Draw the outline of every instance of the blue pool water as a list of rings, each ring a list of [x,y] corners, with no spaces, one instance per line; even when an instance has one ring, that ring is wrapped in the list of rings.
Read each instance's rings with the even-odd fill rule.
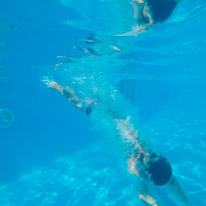
[[[115,128],[110,124],[111,118],[104,111],[110,109],[120,116],[130,116],[134,126],[149,145],[162,154],[170,161],[175,175],[190,200],[191,204],[195,206],[206,206],[206,106],[206,74],[205,67],[206,41],[205,36],[206,4],[204,0],[182,0],[167,21],[152,28],[136,36],[128,37],[116,36],[130,31],[134,23],[130,1],[124,0],[89,0],[85,1],[75,0],[26,1],[22,0],[16,1],[8,0],[0,3],[0,190],[0,205],[5,206],[91,206],[130,206],[143,205],[139,199],[137,190],[131,176],[127,171],[125,157],[129,151],[129,147],[118,140]],[[73,89],[83,99],[102,99],[89,118],[74,107],[56,91],[52,91],[44,84],[54,80],[62,85]],[[155,189],[163,205],[175,205],[160,187]],[[85,39],[95,33],[97,43],[91,44],[85,43]],[[82,48],[86,48],[90,52],[86,53]]]

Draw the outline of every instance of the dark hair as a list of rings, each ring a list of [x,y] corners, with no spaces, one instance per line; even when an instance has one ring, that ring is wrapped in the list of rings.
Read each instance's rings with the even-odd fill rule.
[[[158,157],[155,153],[155,158],[152,158],[150,162],[149,163],[149,167],[150,168],[146,169],[151,176],[150,180],[156,185],[161,186],[162,186],[168,183],[172,175],[172,168],[170,164],[166,158],[162,156]]]

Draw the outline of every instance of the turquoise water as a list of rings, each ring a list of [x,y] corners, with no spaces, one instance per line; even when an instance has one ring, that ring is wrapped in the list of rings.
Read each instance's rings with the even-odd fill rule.
[[[126,161],[127,155],[130,151],[130,145],[124,144],[118,139],[115,126],[111,124],[111,116],[104,112],[110,109],[122,119],[130,115],[132,124],[149,146],[166,157],[171,163],[175,175],[193,205],[202,206],[206,205],[205,151],[206,145],[206,85],[205,58],[206,46],[205,35],[206,3],[202,0],[182,0],[168,20],[136,36],[128,37],[115,36],[128,32],[135,24],[133,18],[131,5],[125,0],[100,1],[96,0],[81,1],[77,0],[25,1],[21,0],[17,2],[9,0],[1,3],[0,14],[0,126],[0,205],[7,206],[32,206],[41,205],[72,206],[92,205],[99,206],[105,205],[110,206],[142,205],[135,184],[127,170]],[[59,82],[62,86],[72,88],[81,99],[97,99],[101,100],[89,118],[74,107],[58,92],[49,90],[45,83],[53,80]],[[162,188],[153,188],[163,205],[175,205],[167,196]],[[95,34],[96,43],[90,44],[84,42],[91,33]]]

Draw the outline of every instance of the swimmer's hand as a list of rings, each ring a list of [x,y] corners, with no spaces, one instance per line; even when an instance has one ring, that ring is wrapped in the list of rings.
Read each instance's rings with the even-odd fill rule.
[[[44,77],[41,81],[46,85],[48,85],[46,86],[50,89],[55,89],[55,86],[57,83],[49,77],[48,76]]]
[[[115,36],[136,36],[141,33],[144,32],[145,32],[145,30],[149,28],[154,24],[150,23],[148,24],[143,26],[139,26],[137,25],[133,26],[132,30],[129,32],[123,34],[117,35]]]
[[[50,82],[50,84],[48,86],[48,87],[50,90],[54,90],[57,89],[58,85],[58,83],[54,81]]]
[[[148,195],[144,195],[139,193],[139,198],[143,200],[147,205],[155,206],[159,206],[158,205],[156,201],[152,196]]]
[[[59,85],[57,82],[48,77],[46,77],[43,79],[41,80],[43,81],[46,86],[47,84],[47,87],[51,90],[53,90],[58,89]]]
[[[115,35],[118,36],[137,36],[137,35],[145,30],[145,27],[143,26],[134,26],[131,31],[123,34]]]

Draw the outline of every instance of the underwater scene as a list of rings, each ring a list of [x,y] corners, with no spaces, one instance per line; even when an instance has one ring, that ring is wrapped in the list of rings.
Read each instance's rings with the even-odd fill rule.
[[[202,0],[75,0],[18,0],[0,1],[0,206],[173,206],[206,206],[206,62],[206,2]]]

